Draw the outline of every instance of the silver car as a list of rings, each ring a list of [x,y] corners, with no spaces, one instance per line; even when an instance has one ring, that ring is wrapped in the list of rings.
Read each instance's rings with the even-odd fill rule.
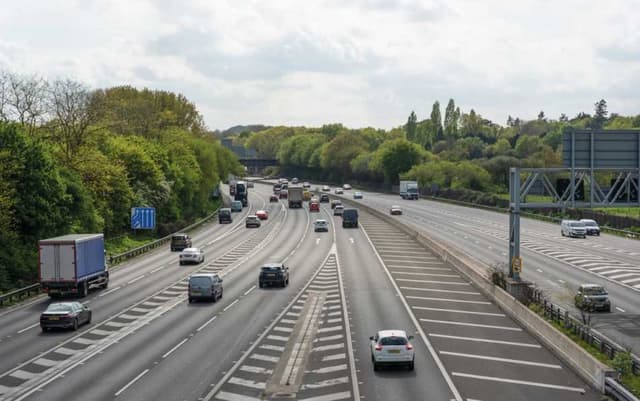
[[[189,263],[194,263],[196,264],[203,263],[205,259],[204,252],[199,248],[193,247],[191,248],[187,248],[183,250],[179,257],[179,264],[182,265]]]

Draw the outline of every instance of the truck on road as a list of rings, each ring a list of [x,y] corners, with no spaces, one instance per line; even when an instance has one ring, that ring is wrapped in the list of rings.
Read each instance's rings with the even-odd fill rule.
[[[235,187],[234,200],[241,201],[243,206],[247,206],[248,204],[248,186],[246,181],[237,181],[235,185]]]
[[[65,295],[77,295],[85,298],[90,287],[108,288],[109,274],[105,258],[104,238],[103,234],[72,234],[39,241],[39,269],[41,289],[53,298]]]
[[[297,186],[288,186],[288,204],[289,208],[302,208],[303,202],[303,187],[295,185]]]
[[[417,200],[419,197],[419,189],[417,181],[400,181],[400,188],[399,192],[402,199],[410,199]]]

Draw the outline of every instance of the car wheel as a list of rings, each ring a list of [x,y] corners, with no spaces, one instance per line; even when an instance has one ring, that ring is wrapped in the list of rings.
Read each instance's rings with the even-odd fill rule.
[[[75,331],[78,329],[78,320],[77,318],[75,319],[74,320],[72,329]]]
[[[374,371],[378,371],[379,369],[379,365],[374,359],[373,364],[373,369]]]
[[[87,322],[85,323],[89,324],[91,323],[92,317],[92,312],[89,312]]]
[[[48,331],[48,328],[43,326],[41,326],[41,329],[43,333]]]
[[[409,371],[414,371],[415,363],[415,361],[413,360],[409,363],[408,367]]]
[[[192,298],[188,298],[188,302],[191,303],[193,302],[193,299]]]
[[[609,305],[606,310],[606,312],[609,312],[610,313],[612,309],[611,310],[611,305]]]
[[[184,265],[184,263],[185,262],[181,261],[180,260],[179,265],[183,266],[181,265]]]
[[[263,283],[261,282],[259,282],[259,288],[263,288]]]
[[[561,231],[561,236],[564,237],[565,235],[563,231]]]
[[[289,284],[289,280],[287,277],[286,283],[287,287]]]
[[[220,294],[220,298],[224,297],[223,296],[223,290],[221,287]]]

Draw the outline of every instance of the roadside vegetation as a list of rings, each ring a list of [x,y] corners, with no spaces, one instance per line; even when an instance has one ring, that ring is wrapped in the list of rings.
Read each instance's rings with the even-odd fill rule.
[[[221,179],[231,173],[239,174],[243,170],[236,157],[208,132],[196,107],[183,96],[169,92],[121,87],[91,90],[80,83],[68,80],[49,82],[36,77],[26,77],[0,71],[0,292],[22,287],[38,281],[37,268],[38,240],[72,233],[104,233],[110,252],[116,253],[124,248],[136,245],[148,237],[165,235],[205,215],[217,206],[211,195]],[[140,232],[134,237],[129,235],[131,207],[152,206],[156,208],[157,229],[153,234]]]

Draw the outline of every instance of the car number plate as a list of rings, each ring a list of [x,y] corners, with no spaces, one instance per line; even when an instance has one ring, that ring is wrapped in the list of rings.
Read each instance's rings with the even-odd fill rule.
[[[49,317],[48,320],[59,320],[59,317]]]
[[[395,354],[400,353],[400,350],[396,349],[391,349],[393,350],[388,350],[388,353],[392,353]]]
[[[201,292],[199,291],[193,291],[192,290],[191,295],[201,295]]]

